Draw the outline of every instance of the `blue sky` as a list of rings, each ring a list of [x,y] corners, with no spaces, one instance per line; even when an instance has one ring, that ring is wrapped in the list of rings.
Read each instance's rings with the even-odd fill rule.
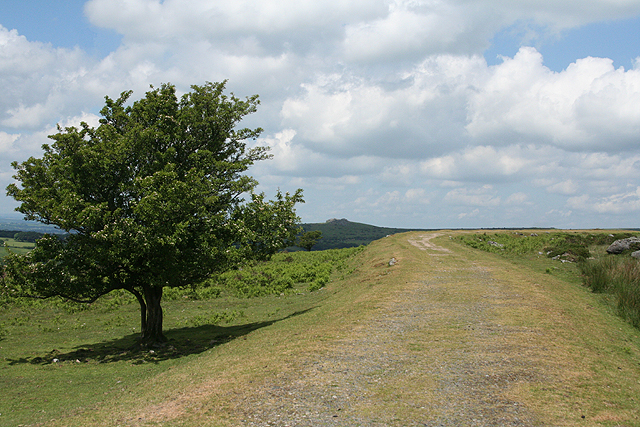
[[[105,94],[113,97],[130,88],[140,97],[149,86],[171,81],[183,92],[192,84],[229,79],[228,87],[238,95],[261,94],[262,108],[245,123],[266,129],[258,144],[272,146],[273,160],[257,164],[251,171],[267,194],[303,187],[307,202],[297,209],[304,222],[321,222],[333,217],[392,227],[498,227],[545,226],[563,228],[637,227],[640,203],[640,0],[568,0],[561,2],[526,0],[521,2],[444,0],[327,0],[323,2],[296,0],[117,0],[27,1],[5,0],[0,7],[0,81],[6,90],[0,102],[0,187],[12,183],[10,162],[36,156],[57,124],[96,123]],[[17,203],[0,195],[0,215],[11,214]]]
[[[596,22],[563,31],[559,34],[548,35],[534,40],[528,40],[529,44],[534,46],[544,56],[544,64],[553,71],[560,72],[578,59],[590,56],[609,58],[613,60],[616,68],[623,67],[628,70],[634,66],[634,62],[640,53],[640,18],[634,17],[601,22]],[[493,65],[501,62],[499,56],[513,57],[522,46],[526,44],[525,36],[516,24],[497,33],[491,41],[492,45],[483,54],[489,64]]]
[[[9,29],[16,29],[29,40],[50,43],[56,47],[72,48],[78,46],[91,55],[100,56],[105,56],[117,48],[121,41],[121,36],[112,30],[100,28],[92,25],[84,14],[84,5],[87,0],[64,0],[50,1],[16,0],[4,0],[0,9],[1,25]]]

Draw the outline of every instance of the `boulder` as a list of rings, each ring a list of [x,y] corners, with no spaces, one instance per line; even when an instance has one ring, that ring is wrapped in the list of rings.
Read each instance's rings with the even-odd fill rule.
[[[614,241],[607,249],[607,253],[612,254],[619,254],[630,249],[634,246],[640,247],[640,237],[628,237],[630,238],[621,239]]]
[[[637,259],[640,259],[640,250],[636,251],[632,253],[631,252],[631,256]]]

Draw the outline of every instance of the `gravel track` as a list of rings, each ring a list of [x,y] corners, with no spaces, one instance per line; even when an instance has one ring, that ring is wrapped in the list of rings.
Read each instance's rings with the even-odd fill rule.
[[[412,250],[424,259],[418,272],[419,280],[409,283],[377,309],[373,319],[344,337],[335,338],[321,354],[307,357],[295,369],[271,379],[249,396],[245,396],[242,406],[245,410],[242,422],[246,426],[528,426],[540,425],[531,409],[510,391],[546,380],[543,350],[525,344],[539,339],[540,331],[528,327],[499,325],[495,313],[521,299],[508,284],[496,280],[489,271],[460,259],[454,263],[443,263],[444,257],[460,257],[430,242],[437,234],[427,234],[408,242],[423,251]]]

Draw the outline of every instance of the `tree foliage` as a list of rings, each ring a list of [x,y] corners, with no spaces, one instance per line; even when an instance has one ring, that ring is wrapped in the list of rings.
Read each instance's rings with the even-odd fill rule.
[[[13,237],[15,241],[22,242],[26,242],[35,243],[39,238],[43,237],[44,233],[27,231],[25,232],[16,232]]]
[[[116,289],[124,289],[134,294],[141,306],[142,342],[148,344],[163,341],[161,300],[163,288],[184,286],[202,281],[213,272],[225,271],[248,259],[264,259],[294,242],[298,229],[294,205],[302,201],[302,189],[292,194],[278,192],[274,201],[266,201],[264,194],[255,194],[256,180],[244,173],[254,162],[270,158],[265,147],[250,148],[246,142],[258,137],[263,129],[236,128],[242,118],[256,111],[259,102],[257,95],[242,99],[224,94],[226,82],[192,86],[192,91],[178,98],[174,86],[167,84],[151,89],[144,98],[126,106],[132,92],[123,92],[118,99],[106,98],[99,126],[94,128],[83,122],[79,127],[58,128],[58,133],[50,136],[54,144],[43,146],[44,156],[13,164],[19,184],[7,187],[8,194],[22,203],[17,209],[28,219],[55,225],[71,234],[64,240],[48,235],[38,241],[36,248],[27,255],[9,255],[5,269],[5,288],[16,294],[45,298],[59,296],[73,301],[90,302]]]
[[[322,238],[322,232],[318,230],[311,231],[305,232],[300,236],[297,246],[309,251],[317,244],[318,240]]]

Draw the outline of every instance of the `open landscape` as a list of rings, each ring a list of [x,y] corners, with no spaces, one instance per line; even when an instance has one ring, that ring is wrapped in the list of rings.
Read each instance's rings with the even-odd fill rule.
[[[4,0],[0,18],[0,188],[4,191],[0,205],[0,427],[467,427],[640,427],[640,0],[571,2],[544,1],[372,0],[277,1],[81,0],[64,2]]]
[[[0,385],[0,425],[93,426],[445,426],[640,426],[640,331],[623,318],[612,293],[595,293],[584,285],[579,263],[549,257],[550,242],[562,247],[572,235],[591,240],[591,258],[605,258],[609,231],[576,232],[531,230],[509,231],[450,231],[401,233],[386,237],[361,248],[277,254],[274,259],[194,288],[178,289],[165,295],[165,329],[169,342],[165,347],[136,349],[139,308],[132,297],[114,293],[90,306],[56,302],[4,302],[0,320]],[[264,277],[279,277],[280,288],[273,287]]]

